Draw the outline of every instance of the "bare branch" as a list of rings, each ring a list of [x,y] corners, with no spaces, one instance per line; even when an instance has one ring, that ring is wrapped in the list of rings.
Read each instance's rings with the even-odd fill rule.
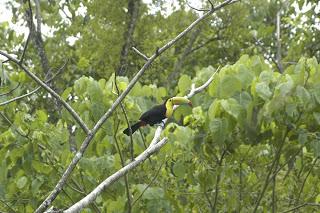
[[[131,48],[136,52],[136,53],[142,57],[143,57],[144,60],[148,61],[149,59],[149,57],[148,57],[142,53],[137,49],[134,47]]]
[[[131,126],[129,120],[124,106],[122,102],[121,101],[120,106],[126,121],[128,128],[129,126],[130,140],[130,145],[131,161],[135,160],[134,159],[134,153],[133,142]],[[117,90],[117,94],[119,97],[120,93],[117,83],[117,74],[115,71],[115,77],[114,77],[116,92]]]
[[[195,47],[186,53],[186,55],[188,55],[201,48],[205,46],[213,41],[215,41],[220,39],[222,38],[218,35],[219,36],[216,36],[212,38],[211,38]]]
[[[4,200],[0,199],[0,202],[4,204],[9,210],[11,212],[16,213],[16,212],[11,206],[7,204]]]
[[[186,1],[186,3],[191,9],[201,12],[205,11],[204,12],[210,11],[210,9],[198,9],[190,5],[188,1]]]
[[[27,48],[31,37],[31,34],[29,33],[25,44],[24,47],[23,52],[19,61],[20,64],[22,64],[24,59]]]
[[[37,32],[41,34],[41,17],[40,4],[39,0],[34,0],[36,7],[36,15],[35,15],[37,22]]]
[[[214,12],[224,7],[237,1],[227,0],[215,7],[210,11],[201,16],[192,23],[183,31],[179,34],[172,40],[156,51],[143,66],[137,74],[133,78],[130,82],[127,87],[124,91],[115,101],[112,105],[96,124],[92,130],[92,131],[88,132],[87,136],[84,140],[79,150],[55,187],[48,197],[43,202],[38,208],[35,212],[43,212],[52,202],[61,191],[71,173],[79,161],[82,157],[85,151],[92,140],[94,136],[104,123],[112,114],[121,102],[131,90],[136,83],[141,77],[147,69],[154,61],[157,58],[164,52],[171,47],[183,37],[190,31],[200,22],[209,16]]]
[[[280,143],[279,148],[277,151],[274,159],[272,162],[272,164],[265,179],[265,181],[261,191],[260,192],[253,211],[254,213],[258,211],[257,210],[264,195],[267,188],[269,184],[271,179],[270,178],[274,169],[278,167],[279,161],[281,154],[283,148],[285,143],[286,138],[289,132],[288,128],[287,130],[286,128],[284,136],[281,141],[281,145]]]
[[[281,38],[280,34],[281,26],[281,10],[279,9],[277,13],[276,20],[276,30],[277,46],[277,55],[276,57],[279,70],[280,73],[283,73],[283,68],[281,60],[282,60],[281,53]]]
[[[31,38],[33,41],[37,50],[37,53],[40,59],[40,61],[43,73],[50,76],[50,70],[49,61],[44,48],[44,45],[41,33],[41,23],[40,8],[40,4],[36,4],[38,0],[35,0],[36,6],[36,8],[37,30],[33,22],[33,15],[30,0],[27,0],[28,4],[28,8],[26,11],[26,17],[30,33]]]
[[[318,159],[318,157],[314,159],[314,161],[311,166],[303,181],[298,194],[297,196],[296,203],[297,204],[299,203],[300,197],[302,193],[306,182],[309,176],[314,168],[316,163]]]
[[[143,162],[150,156],[156,152],[167,143],[167,138],[163,138],[160,142],[153,146],[145,150],[145,151],[135,158],[136,159],[112,175],[110,176],[101,183],[91,192],[85,197],[81,200],[63,212],[66,212],[64,213],[78,212],[86,206],[93,202],[100,193],[120,178],[136,167]]]
[[[2,94],[0,94],[0,98],[2,96],[8,95],[13,92],[20,86],[20,81],[14,88],[7,92]]]
[[[314,206],[320,208],[320,204],[318,203],[306,203],[302,204],[287,210],[282,212],[282,213],[286,213],[291,212],[306,206]]]
[[[128,7],[127,28],[123,35],[123,37],[125,41],[122,47],[121,53],[120,56],[120,62],[119,66],[117,70],[118,75],[123,75],[126,73],[128,66],[128,56],[130,47],[132,44],[133,39],[133,35],[135,28],[138,16],[139,9],[140,5],[140,0],[128,0]]]
[[[141,198],[146,190],[151,186],[158,176],[159,173],[161,169],[165,162],[163,162],[160,166],[158,170],[157,169],[156,173],[150,182],[144,189],[141,193],[132,204],[133,207],[137,201]]]
[[[128,175],[126,174],[125,173],[124,177],[126,189],[127,198],[128,208],[128,213],[131,213],[132,206],[131,201],[131,196],[129,188],[128,179]],[[125,161],[124,159],[121,151],[120,148],[117,138],[117,134],[120,122],[121,121],[119,121],[115,129],[116,129],[114,134],[114,138],[116,145],[116,147],[120,157],[122,167],[125,167]]]
[[[59,101],[60,101],[62,105],[66,108],[73,117],[84,131],[88,134],[90,133],[90,130],[89,129],[81,118],[67,102],[62,99],[60,95],[59,95],[47,85],[46,84],[46,83],[41,80],[33,73],[26,68],[23,64],[19,64],[19,61],[13,57],[6,53],[2,51],[0,51],[0,55],[2,55],[9,59],[11,61],[17,64],[22,70],[26,72],[26,74],[39,84],[42,87],[55,98]]]

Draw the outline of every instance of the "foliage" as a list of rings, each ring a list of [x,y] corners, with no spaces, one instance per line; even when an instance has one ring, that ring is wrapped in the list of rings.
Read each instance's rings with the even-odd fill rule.
[[[130,121],[134,121],[146,110],[170,96],[187,94],[192,83],[199,87],[210,77],[218,64],[223,66],[207,90],[194,96],[192,100],[194,108],[182,107],[178,108],[171,123],[167,125],[163,135],[169,137],[169,142],[159,153],[127,175],[133,203],[132,212],[248,212],[255,209],[259,212],[282,211],[304,203],[320,204],[319,165],[317,161],[320,155],[320,80],[319,31],[315,30],[316,3],[305,1],[313,8],[290,19],[296,12],[292,5],[295,1],[281,5],[283,29],[283,62],[293,62],[285,65],[285,72],[280,74],[272,62],[265,60],[275,54],[274,18],[279,5],[274,1],[243,1],[217,13],[199,26],[200,32],[191,49],[186,48],[192,38],[191,34],[162,56],[133,88],[123,103]],[[117,97],[113,73],[119,65],[119,57],[124,38],[127,1],[96,1],[41,1],[43,23],[54,29],[53,35],[44,37],[45,47],[52,68],[59,67],[66,58],[70,59],[66,69],[53,83],[59,93],[91,128],[112,104]],[[74,155],[73,150],[78,147],[86,136],[65,109],[52,111],[52,97],[40,89],[31,96],[0,107],[0,211],[33,212],[54,187]],[[121,151],[126,163],[130,162],[130,138],[121,132],[128,126],[120,107],[98,132],[61,193],[53,203],[55,207],[63,209],[78,201],[107,177],[122,167],[116,143],[120,144]],[[160,12],[151,13],[147,5],[141,2],[138,21],[134,35],[134,45],[146,55],[150,55],[180,32],[197,17],[196,13],[188,9],[183,0],[180,8],[166,16]],[[8,92],[20,84],[12,93],[0,96],[0,103],[34,89],[37,85],[22,71],[12,64],[4,63],[1,72],[1,94]],[[128,212],[125,181],[121,179],[97,198],[94,204],[89,206],[86,211]],[[0,23],[0,48],[21,56],[24,37],[16,34],[7,23]],[[143,63],[141,57],[130,51],[127,76],[117,77],[117,84],[121,92],[127,87],[129,80]],[[148,127],[133,135],[135,157],[141,153],[153,137],[155,128]],[[31,42],[28,48],[25,63],[33,72],[45,79],[35,45]],[[19,22],[26,9],[26,4],[8,2],[8,6],[15,11],[12,22]],[[176,76],[170,78],[171,71],[185,50],[189,51]],[[317,211],[317,206],[304,206],[303,212]],[[87,10],[85,16],[76,11],[82,6]],[[77,38],[74,44],[67,42],[71,35]],[[256,39],[261,40],[267,51],[256,43]],[[156,1],[157,6],[162,6],[163,1]],[[65,18],[63,11],[70,15]]]

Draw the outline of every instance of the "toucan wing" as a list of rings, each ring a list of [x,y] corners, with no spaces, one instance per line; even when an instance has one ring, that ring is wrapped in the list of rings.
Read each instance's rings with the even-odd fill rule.
[[[165,115],[166,109],[164,105],[158,105],[156,106],[155,106],[141,115],[140,120],[145,122],[150,125],[155,125],[153,124],[160,123],[165,117]]]

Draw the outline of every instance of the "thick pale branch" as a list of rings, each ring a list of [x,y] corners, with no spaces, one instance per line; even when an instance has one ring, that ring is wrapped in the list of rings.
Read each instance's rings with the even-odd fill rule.
[[[157,48],[157,50],[148,60],[140,70],[133,78],[128,85],[128,86],[124,91],[115,101],[112,105],[96,124],[92,130],[87,136],[83,142],[79,150],[68,167],[63,175],[53,190],[50,194],[45,200],[38,208],[35,212],[43,212],[52,202],[61,191],[71,173],[79,161],[82,157],[89,144],[94,136],[104,123],[111,115],[125,97],[131,90],[136,83],[141,77],[149,66],[153,63],[153,61],[161,55],[165,51],[171,47],[190,31],[200,22],[209,16],[215,11],[220,9],[225,6],[229,5],[238,1],[234,0],[227,0],[217,6],[212,8],[212,10],[208,12],[201,16],[188,26],[184,31],[179,34],[172,40],[160,48]]]
[[[35,81],[56,99],[61,102],[61,103],[69,112],[77,122],[80,126],[87,134],[91,132],[90,131],[89,129],[81,118],[67,102],[63,100],[59,94],[58,94],[53,90],[44,82],[40,79],[33,73],[26,68],[23,64],[20,64],[18,60],[6,53],[2,51],[0,51],[0,55],[2,55],[9,59],[11,61],[15,63],[30,77]]]
[[[166,144],[167,140],[167,138],[163,138],[160,142],[153,146],[147,149],[137,157],[135,158],[136,159],[106,179],[94,189],[94,190],[81,200],[72,206],[68,209],[64,211],[65,213],[78,212],[82,209],[87,206],[94,201],[99,194],[108,187],[131,170],[135,168],[144,161]]]

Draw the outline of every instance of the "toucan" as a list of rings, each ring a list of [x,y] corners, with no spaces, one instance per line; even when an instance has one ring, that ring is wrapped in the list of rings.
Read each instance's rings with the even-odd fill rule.
[[[192,102],[188,99],[184,97],[173,97],[168,99],[163,103],[164,104],[154,106],[149,110],[142,114],[138,122],[137,122],[131,126],[131,130],[132,134],[141,127],[146,125],[148,124],[152,126],[155,124],[161,123],[163,119],[172,117],[173,111],[173,106],[176,105],[189,104],[192,108]],[[130,131],[129,127],[122,132],[125,134],[129,136],[130,135]]]

